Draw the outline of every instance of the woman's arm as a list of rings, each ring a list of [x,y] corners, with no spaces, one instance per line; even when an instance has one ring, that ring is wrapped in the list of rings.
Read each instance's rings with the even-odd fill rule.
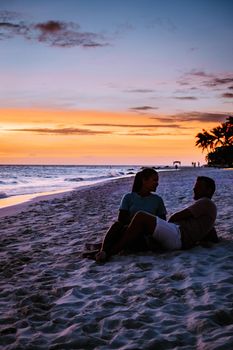
[[[124,224],[124,225],[128,225],[130,222],[130,215],[129,211],[120,209],[119,212],[118,217],[118,221]]]
[[[158,209],[156,214],[155,212],[155,215],[162,219],[166,221],[166,219],[167,211],[163,200],[160,196],[159,199],[160,197],[160,203]]]
[[[166,221],[166,214],[161,214],[156,216],[158,216],[158,217]]]

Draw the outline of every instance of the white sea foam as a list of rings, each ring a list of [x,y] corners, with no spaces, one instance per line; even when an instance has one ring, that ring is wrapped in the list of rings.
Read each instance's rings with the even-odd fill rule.
[[[128,175],[129,173],[134,173],[140,169],[139,165],[132,168],[128,166],[44,166],[40,165],[36,166],[30,165],[0,165],[0,183],[1,189],[7,196],[37,193],[67,189],[72,189],[81,185],[88,185],[108,179],[122,177]]]

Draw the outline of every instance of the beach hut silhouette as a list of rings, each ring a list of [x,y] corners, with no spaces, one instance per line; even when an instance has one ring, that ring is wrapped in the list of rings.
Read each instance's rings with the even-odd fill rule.
[[[178,166],[181,166],[181,162],[179,161],[173,161],[173,167],[174,165],[177,170]]]

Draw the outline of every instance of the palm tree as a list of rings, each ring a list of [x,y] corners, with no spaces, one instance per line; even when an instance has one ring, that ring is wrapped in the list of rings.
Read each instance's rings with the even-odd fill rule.
[[[223,131],[225,140],[225,145],[228,146],[233,145],[233,117],[231,116],[230,115],[227,119],[226,123],[222,124]]]
[[[214,141],[214,147],[220,146],[224,145],[225,141],[224,143],[224,134],[223,123],[222,126],[218,126],[212,129],[211,131],[214,136],[215,140]]]
[[[204,128],[202,133],[198,133],[196,136],[198,139],[195,144],[198,147],[202,149],[203,152],[206,148],[208,150],[206,151],[213,149],[214,145],[215,138],[212,134],[208,133]]]
[[[202,133],[198,133],[196,136],[197,139],[195,145],[198,147],[202,148],[202,151],[207,150],[208,153],[206,158],[208,162],[208,165],[212,165],[219,164],[227,164],[232,167],[233,155],[231,157],[233,146],[233,116],[229,116],[224,123],[214,128],[209,132],[204,129]]]
[[[229,116],[226,121],[226,122],[221,124],[221,125],[214,128],[209,132],[204,129],[202,133],[198,133],[196,136],[197,140],[195,145],[199,147],[203,150],[207,149],[207,151],[210,150],[214,149],[218,146],[228,146],[233,144],[233,117]]]

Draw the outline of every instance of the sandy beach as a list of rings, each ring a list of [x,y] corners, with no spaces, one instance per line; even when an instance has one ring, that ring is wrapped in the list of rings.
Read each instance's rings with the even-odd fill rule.
[[[218,208],[216,228],[221,239],[220,243],[207,247],[197,247],[191,250],[156,254],[152,252],[116,256],[104,264],[98,264],[93,260],[82,258],[82,253],[86,248],[86,244],[100,242],[105,232],[117,217],[120,200],[123,194],[131,190],[132,178],[118,179],[27,204],[18,211],[0,211],[0,253],[1,259],[0,270],[0,349],[9,350],[18,350],[93,349],[98,350],[125,349],[185,349],[212,350],[233,349],[233,221],[232,212],[233,204],[232,195],[233,169],[190,168],[172,172],[161,172],[157,193],[163,197],[169,215],[192,202],[192,189],[197,175],[205,175],[213,177],[217,185],[217,191],[213,198]]]

